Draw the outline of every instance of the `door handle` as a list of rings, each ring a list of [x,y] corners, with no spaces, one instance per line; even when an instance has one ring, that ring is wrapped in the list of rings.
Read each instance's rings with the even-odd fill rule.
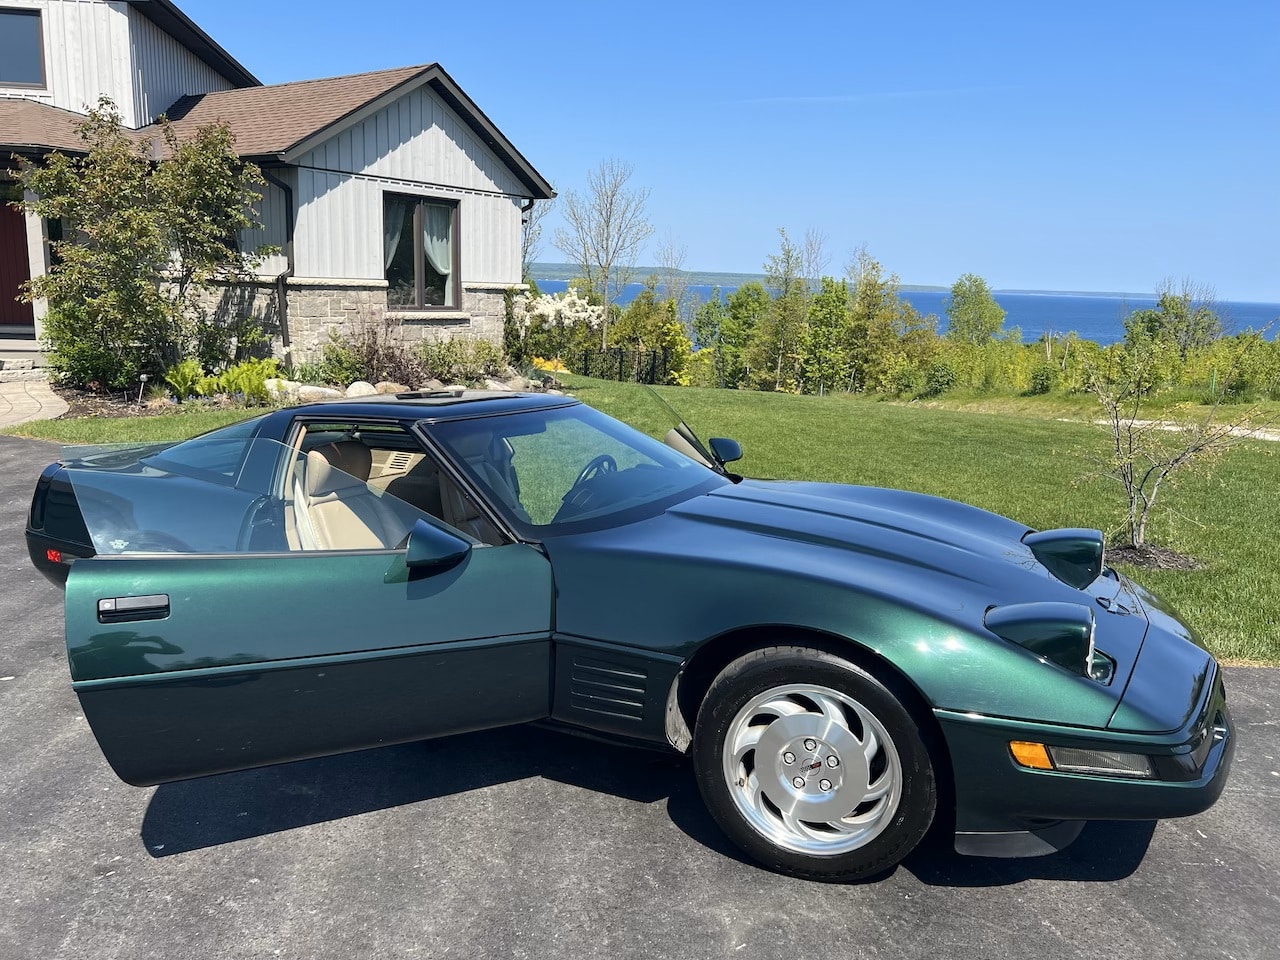
[[[117,623],[121,622],[166,619],[170,613],[170,597],[166,594],[98,599],[97,611],[99,623]]]

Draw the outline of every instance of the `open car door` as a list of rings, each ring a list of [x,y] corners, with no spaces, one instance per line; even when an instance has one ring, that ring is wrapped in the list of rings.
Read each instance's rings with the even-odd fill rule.
[[[484,545],[357,478],[317,453],[304,454],[269,440],[244,441],[231,471],[180,470],[155,457],[82,457],[64,461],[98,556],[73,563],[66,585],[66,638],[73,685],[105,756],[123,781],[144,785],[544,718],[550,713],[552,574],[547,557],[528,544]]]

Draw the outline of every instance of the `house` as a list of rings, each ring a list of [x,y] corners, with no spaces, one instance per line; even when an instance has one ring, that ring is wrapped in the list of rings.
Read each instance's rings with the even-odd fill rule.
[[[168,0],[0,0],[0,200],[18,200],[10,174],[12,154],[37,158],[53,150],[82,150],[75,128],[85,107],[105,94],[117,104],[125,123],[141,137],[154,136],[156,119],[167,115],[181,135],[207,123],[225,122],[234,134],[239,155],[261,166],[268,183],[259,214],[264,228],[239,237],[242,249],[276,246],[280,254],[266,258],[254,283],[222,293],[216,309],[257,315],[296,359],[313,356],[330,329],[386,314],[402,320],[407,336],[431,338],[459,334],[501,341],[505,290],[521,286],[522,219],[535,202],[555,196],[550,185],[437,63],[362,74],[264,86]],[[43,307],[14,301],[21,283],[49,268],[49,223],[0,205],[0,337],[39,337]]]

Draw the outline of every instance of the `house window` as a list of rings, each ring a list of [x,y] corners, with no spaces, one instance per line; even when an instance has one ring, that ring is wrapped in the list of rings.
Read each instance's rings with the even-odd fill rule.
[[[36,10],[19,10],[8,8],[0,8],[0,86],[45,87],[43,46],[40,13]]]
[[[385,275],[388,282],[388,306],[408,309],[457,308],[460,302],[458,256],[457,203],[396,195],[384,195],[384,255]]]

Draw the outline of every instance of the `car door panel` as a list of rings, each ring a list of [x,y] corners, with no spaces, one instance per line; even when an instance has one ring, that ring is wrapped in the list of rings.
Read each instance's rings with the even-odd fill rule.
[[[127,783],[147,784],[537,719],[550,714],[552,579],[548,559],[533,546],[476,547],[455,567],[425,576],[404,569],[402,552],[101,558],[76,562],[67,581],[67,645],[74,687],[108,761]]]

